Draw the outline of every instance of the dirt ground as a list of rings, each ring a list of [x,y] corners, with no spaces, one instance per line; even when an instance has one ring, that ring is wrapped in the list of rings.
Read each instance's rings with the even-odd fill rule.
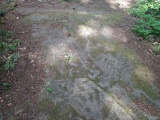
[[[13,31],[16,38],[20,39],[21,43],[18,50],[20,57],[14,70],[0,73],[0,82],[7,82],[11,84],[11,89],[1,91],[0,96],[0,103],[3,120],[63,120],[68,119],[74,120],[105,119],[109,120],[114,119],[149,119],[158,120],[160,115],[160,109],[159,105],[160,95],[160,55],[155,55],[149,50],[150,46],[148,42],[139,37],[131,31],[132,25],[136,22],[136,18],[132,17],[126,10],[134,1],[130,0],[130,4],[125,4],[118,1],[113,2],[109,0],[102,0],[98,1],[94,0],[81,0],[81,2],[61,2],[57,0],[37,0],[33,1],[29,0],[19,0],[14,10],[9,12],[4,18],[5,23],[1,26]],[[82,93],[84,94],[76,93],[76,98],[70,99],[72,93],[68,93],[73,86],[69,86],[73,84],[83,88],[83,91],[87,91],[87,89],[93,89],[93,94],[104,97],[109,96],[106,102],[114,100],[113,106],[118,106],[117,108],[119,112],[112,114],[103,115],[92,108],[96,106],[98,111],[105,101],[100,96],[97,103],[93,104],[89,102],[84,104],[91,112],[84,113],[77,104],[82,102],[85,97],[91,93]],[[109,72],[107,67],[103,69],[105,65],[105,61],[103,61],[103,57],[107,59],[113,60],[126,65],[123,79],[127,81],[122,82],[118,80],[114,82],[104,83],[103,78],[111,80],[110,76],[105,76]],[[57,88],[58,84],[63,86],[63,83],[69,90],[61,90],[64,92],[59,94],[68,98],[65,102],[60,98],[62,101],[61,105],[62,107],[70,105],[75,109],[67,111],[65,115],[59,113],[63,113],[63,110],[51,112],[53,111],[50,107],[56,108],[55,101],[60,97],[56,94],[62,88]],[[141,82],[140,78],[135,78],[135,84],[138,88],[130,86],[131,78],[127,77],[137,68],[141,68],[138,72],[145,80],[149,79],[156,89],[156,93],[148,90],[152,90],[146,84],[146,82]],[[111,41],[103,42],[104,37],[94,36],[94,34],[106,25],[113,34],[107,33],[104,28],[105,39],[115,39],[116,41]],[[132,96],[137,95],[134,91],[140,90],[145,93],[136,99],[137,98],[128,97],[122,98],[127,95],[120,94],[124,91]],[[98,46],[105,48],[104,44],[110,46],[114,45],[116,49],[108,53]],[[123,101],[129,102],[130,100],[134,103],[128,106],[131,107],[137,111],[132,113],[129,108],[121,107],[126,105]],[[51,58],[52,53],[48,52],[52,44],[59,47],[52,50],[55,51],[55,58]],[[50,95],[46,90],[48,82],[49,81],[54,92]],[[90,18],[94,18],[92,23],[90,20],[91,25],[86,28],[82,25]],[[66,63],[64,56],[72,53],[70,63]],[[124,69],[120,66],[114,66],[116,64],[109,61],[108,64],[119,70]],[[90,31],[93,38],[89,37],[90,33],[83,34],[83,29]],[[78,31],[79,36],[76,36],[76,31],[78,24],[82,30]],[[43,92],[48,101],[44,100],[40,100]],[[109,18],[102,18],[100,17],[108,13]],[[96,20],[102,24],[100,26],[96,26]],[[74,38],[78,38],[75,40],[82,40],[74,44]],[[90,26],[97,31],[92,33]],[[107,23],[102,20],[109,20],[110,18],[111,22]],[[55,39],[55,43],[49,39],[51,38]],[[121,53],[127,56],[121,58]],[[72,75],[67,72],[73,70]],[[107,113],[110,113],[115,109],[113,108]],[[103,72],[100,76],[97,71]],[[69,79],[74,79],[74,82],[70,81]],[[96,111],[98,117],[94,116]],[[95,40],[96,39],[102,40],[102,42]],[[84,41],[84,40],[91,41],[88,43]],[[135,52],[125,52],[130,50]],[[120,110],[124,115],[120,115]],[[99,93],[94,91],[96,88]],[[64,32],[63,36],[59,34]],[[70,67],[73,65],[78,65],[74,67]],[[73,60],[74,57],[79,59]],[[70,21],[70,23],[66,23],[66,21]],[[66,25],[66,29],[62,28]],[[68,47],[64,47],[67,43]],[[101,80],[97,82],[97,78]],[[55,79],[59,79],[58,83]],[[86,85],[82,85],[84,81]],[[115,92],[117,88],[119,92]],[[85,14],[89,15],[86,18]],[[112,117],[117,115],[117,118]],[[46,30],[49,33],[45,33]],[[113,73],[114,76],[117,73]],[[68,79],[65,82],[64,79]],[[68,115],[72,116],[68,118]],[[106,112],[109,107],[108,105]],[[62,18],[59,14],[63,16]],[[59,63],[62,67],[61,69]]]

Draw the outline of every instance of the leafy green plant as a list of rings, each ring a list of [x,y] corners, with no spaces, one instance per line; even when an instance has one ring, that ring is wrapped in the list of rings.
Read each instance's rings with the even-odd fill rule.
[[[155,19],[155,18],[150,15],[146,15],[142,16],[144,18],[142,18],[137,21],[137,25],[134,26],[133,30],[138,33],[138,34],[146,39],[152,38],[154,37],[158,37],[160,33],[160,21]]]
[[[4,66],[5,68],[5,70],[10,70],[14,68],[17,60],[19,58],[19,54],[15,53],[17,54],[12,54],[8,59],[7,57],[6,62]]]
[[[155,44],[151,44],[155,47],[153,47],[153,52],[154,54],[158,54],[160,50],[159,44],[160,32],[160,1],[158,0],[138,0],[135,5],[134,4],[130,11],[132,15],[138,17],[137,24],[133,26],[133,31],[137,33],[142,37],[150,41],[157,41],[153,43]]]
[[[153,52],[156,56],[160,51],[160,44],[159,46],[155,46],[153,50]]]
[[[153,42],[152,45],[155,45],[153,46],[158,45],[160,44],[157,42]]]
[[[69,61],[70,59],[71,61],[71,56],[67,54],[65,55],[65,59]]]
[[[0,16],[4,16],[6,12],[5,10],[0,10]]]
[[[11,85],[9,83],[3,82],[2,85],[6,87],[10,87]]]
[[[0,40],[7,38],[9,38],[12,33],[12,32],[9,31],[5,29],[0,29]]]
[[[11,39],[11,34],[13,33],[9,31],[4,29],[0,29],[0,49],[1,57],[0,55],[1,67],[0,65],[2,71],[3,63],[4,65],[4,70],[11,70],[15,67],[16,63],[17,59],[18,61],[19,55],[20,54],[14,53],[19,45],[20,43],[20,41],[18,39],[14,40]]]
[[[160,54],[160,43],[158,42],[154,42],[151,44],[153,49],[153,52],[156,56],[159,52]]]
[[[3,86],[5,87],[5,90],[9,90],[11,86],[9,83],[5,82],[3,82],[2,85]]]
[[[47,90],[50,94],[51,93],[53,92],[53,89],[50,87],[48,87]]]
[[[9,39],[5,42],[3,42],[3,45],[4,49],[9,50],[7,51],[12,51],[16,50],[16,49],[19,45],[20,41],[17,39],[13,41],[14,40]]]
[[[138,34],[146,39],[148,39],[158,37],[160,36],[160,1],[158,0],[141,0],[134,5],[133,6],[130,11],[131,13],[132,14],[138,17],[139,18],[136,25],[134,26],[133,30],[138,33]]]

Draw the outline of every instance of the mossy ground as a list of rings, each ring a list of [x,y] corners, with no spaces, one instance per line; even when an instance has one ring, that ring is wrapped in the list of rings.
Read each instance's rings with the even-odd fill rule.
[[[66,120],[70,119],[74,118],[75,117],[79,117],[83,119],[84,120],[86,120],[86,117],[82,116],[71,106],[70,105],[66,108],[62,108],[61,104],[60,103],[56,103],[56,104],[52,102],[49,98],[42,98],[39,103],[39,109],[47,115],[47,120]],[[71,114],[72,115],[71,118],[70,117],[69,115]]]
[[[35,24],[42,23],[46,23],[52,21],[56,21],[56,22],[60,21],[62,23],[66,23],[62,21],[66,19],[66,17],[72,21],[73,21],[74,24],[79,25],[81,24],[89,26],[88,25],[87,23],[86,25],[86,21],[94,20],[96,21],[100,21],[98,22],[102,25],[114,25],[116,23],[121,22],[122,18],[120,13],[117,12],[112,14],[106,14],[106,16],[102,15],[95,14],[89,13],[85,14],[87,13],[79,12],[75,13],[71,11],[66,11],[66,14],[64,10],[63,12],[58,11],[56,12],[40,12],[29,15],[31,16],[26,16],[22,21],[28,24],[32,24],[37,23]]]

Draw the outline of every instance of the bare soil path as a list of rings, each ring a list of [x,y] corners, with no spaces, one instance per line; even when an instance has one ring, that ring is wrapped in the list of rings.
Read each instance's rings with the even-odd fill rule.
[[[149,52],[146,44],[141,42],[131,31],[131,25],[136,21],[128,13],[126,9],[130,7],[133,2],[132,0],[80,0],[76,2],[61,2],[57,0],[24,0],[20,1],[14,11],[10,12],[6,21],[8,28],[14,31],[22,43],[19,49],[21,57],[15,70],[11,72],[9,76],[3,76],[3,81],[9,80],[13,84],[13,88],[9,91],[5,92],[0,98],[3,105],[2,115],[4,120],[160,120],[160,97],[158,83],[160,76],[160,62],[158,57],[153,55]]]

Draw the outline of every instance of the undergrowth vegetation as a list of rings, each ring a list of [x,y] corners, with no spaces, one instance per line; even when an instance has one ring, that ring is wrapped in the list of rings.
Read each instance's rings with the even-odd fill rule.
[[[135,3],[131,9],[131,14],[137,17],[138,17],[137,23],[132,30],[139,34],[143,38],[152,42],[153,50],[154,54],[158,54],[160,51],[160,0],[140,0]]]
[[[16,62],[18,59],[19,55],[16,51],[19,44],[20,43],[18,39],[13,38],[12,32],[9,31],[4,28],[3,23],[4,25],[3,19],[5,15],[9,10],[13,10],[15,5],[15,0],[3,0],[5,1],[1,1],[0,6],[0,72],[4,70],[8,71],[11,70],[15,67]]]
[[[16,54],[16,50],[19,44],[20,43],[18,39],[11,39],[11,35],[12,33],[6,30],[2,29],[0,29],[0,69],[3,70],[10,70],[14,68],[17,60],[19,56],[17,52]]]

